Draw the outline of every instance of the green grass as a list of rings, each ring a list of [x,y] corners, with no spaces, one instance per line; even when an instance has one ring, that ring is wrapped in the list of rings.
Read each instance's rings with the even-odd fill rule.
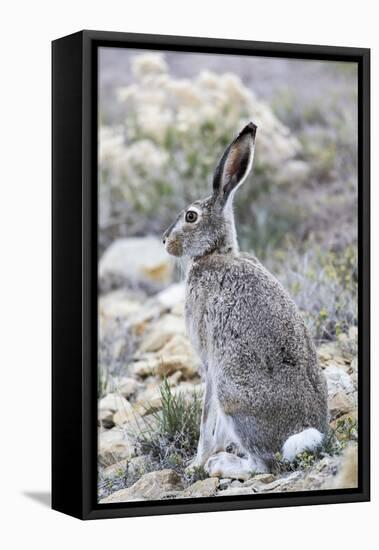
[[[138,428],[134,436],[141,454],[148,455],[152,462],[156,464],[157,469],[168,468],[176,469],[179,473],[183,473],[189,461],[195,454],[199,437],[202,404],[199,394],[174,394],[167,380],[163,379],[160,389],[162,407],[158,410],[152,409],[148,417],[142,417],[138,424]],[[198,479],[204,474],[199,471]]]

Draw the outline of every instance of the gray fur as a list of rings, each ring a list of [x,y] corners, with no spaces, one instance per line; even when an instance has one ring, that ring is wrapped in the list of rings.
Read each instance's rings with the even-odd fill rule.
[[[245,179],[252,165],[256,127],[250,123],[226,150],[215,172],[214,191],[210,197],[194,203],[182,212],[163,237],[168,252],[177,256],[190,256],[190,264],[186,280],[186,297],[185,316],[189,336],[203,363],[206,388],[200,442],[195,464],[204,464],[211,455],[223,449],[233,440],[248,457],[265,463],[269,470],[274,455],[290,436],[312,426],[325,435],[328,421],[326,383],[318,363],[315,347],[299,311],[287,292],[257,259],[238,250],[232,207],[233,193]],[[199,215],[195,223],[185,222],[186,212],[192,209]]]

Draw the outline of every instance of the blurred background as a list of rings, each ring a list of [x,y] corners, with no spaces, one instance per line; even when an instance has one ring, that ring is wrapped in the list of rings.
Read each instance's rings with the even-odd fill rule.
[[[357,409],[357,69],[354,64],[167,52],[150,52],[101,48],[99,60],[99,303],[98,390],[99,461],[98,494],[102,502],[121,502],[127,500],[237,494],[240,482],[210,480],[202,467],[189,475],[186,467],[196,452],[199,431],[203,385],[199,375],[199,361],[187,338],[183,319],[185,259],[175,260],[166,253],[160,235],[186,205],[210,194],[213,170],[225,147],[251,119],[258,125],[253,172],[235,197],[235,215],[241,249],[256,255],[285,286],[298,304],[317,346],[318,357],[328,384],[330,431],[321,454],[304,453],[297,458],[290,475],[285,464],[273,482],[278,491],[318,489],[331,486],[345,461],[343,451],[348,446],[356,465]],[[254,481],[247,492],[269,492],[271,486]],[[352,479],[338,482],[338,486],[356,486],[356,467]]]
[[[99,251],[101,256],[119,237],[160,236],[181,209],[191,201],[209,195],[213,169],[224,148],[250,119],[258,125],[253,174],[238,193],[235,202],[236,220],[241,248],[256,255],[287,287],[303,311],[313,335],[318,340],[330,339],[357,323],[357,64],[269,58],[169,52],[147,52],[101,47],[99,59]],[[100,283],[105,290],[117,286],[117,282],[103,277]]]

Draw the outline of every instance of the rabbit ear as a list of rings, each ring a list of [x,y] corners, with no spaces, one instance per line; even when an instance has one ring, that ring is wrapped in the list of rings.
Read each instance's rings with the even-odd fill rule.
[[[215,170],[213,182],[213,188],[214,194],[220,199],[223,206],[225,205],[228,199],[233,193],[243,182],[246,178],[252,166],[256,131],[257,129],[256,125],[250,122],[240,133],[237,137],[226,149]]]

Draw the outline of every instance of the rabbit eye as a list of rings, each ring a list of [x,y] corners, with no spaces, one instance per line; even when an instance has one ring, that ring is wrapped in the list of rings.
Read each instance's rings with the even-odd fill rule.
[[[198,215],[195,211],[191,210],[188,210],[185,217],[186,222],[193,223],[197,220],[198,216]]]

